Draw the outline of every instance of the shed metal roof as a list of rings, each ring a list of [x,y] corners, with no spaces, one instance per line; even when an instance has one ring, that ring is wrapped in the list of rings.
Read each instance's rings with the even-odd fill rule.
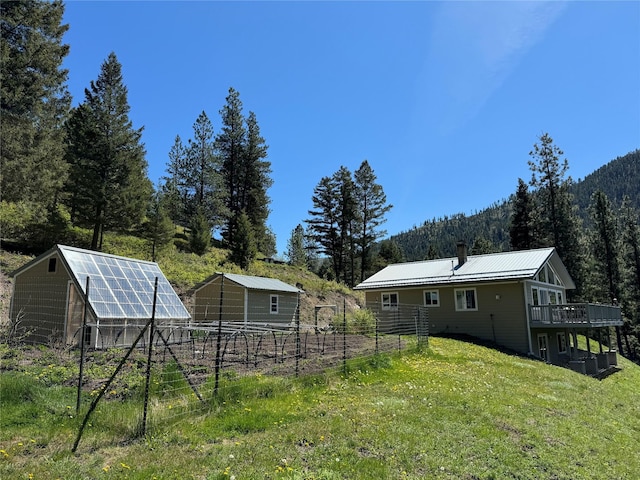
[[[224,275],[225,278],[247,289],[256,290],[276,292],[303,293],[303,290],[288,284],[278,279],[230,273],[222,273],[218,272],[195,285],[189,292],[191,294],[195,293],[216,279]]]
[[[393,264],[386,267],[355,287],[355,289],[362,290],[395,287],[407,287],[425,285],[439,285],[463,283],[516,280],[533,278],[543,265],[549,261],[563,282],[566,288],[576,288],[574,283],[556,252],[555,247],[472,256],[468,256],[467,261],[459,267],[457,257],[434,260]]]
[[[229,279],[238,284],[249,289],[271,291],[290,292],[295,293],[302,292],[302,290],[296,287],[290,285],[278,279],[228,273],[223,275]]]
[[[155,278],[158,279],[155,319],[190,319],[190,315],[166,278],[156,263],[61,245],[56,246],[14,272],[15,277],[35,264],[48,258],[57,252],[78,288],[85,294],[87,280],[89,276],[89,304],[98,318],[123,319],[148,319],[152,316]]]

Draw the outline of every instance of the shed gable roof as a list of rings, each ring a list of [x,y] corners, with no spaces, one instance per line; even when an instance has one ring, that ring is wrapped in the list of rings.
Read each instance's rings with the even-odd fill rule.
[[[532,279],[536,274],[547,262],[551,263],[563,282],[566,288],[576,288],[574,283],[556,252],[554,247],[471,256],[459,267],[457,257],[434,260],[393,264],[386,267],[355,287],[360,290],[427,285],[439,285],[478,282],[505,281],[527,279]]]
[[[158,279],[155,319],[189,319],[190,315],[160,269],[157,263],[113,255],[61,245],[57,245],[51,249],[14,272],[12,276],[17,276],[57,252],[78,289],[85,294],[87,280],[89,276],[89,304],[98,318],[147,319],[152,316],[155,278]]]
[[[196,292],[214,280],[222,276],[243,287],[252,290],[256,290],[276,292],[303,293],[303,290],[288,284],[278,279],[229,273],[216,273],[195,286],[190,292]]]

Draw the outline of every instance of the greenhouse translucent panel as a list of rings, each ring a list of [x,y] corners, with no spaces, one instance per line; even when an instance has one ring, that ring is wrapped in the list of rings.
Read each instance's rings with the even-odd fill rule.
[[[89,276],[89,300],[96,314],[101,318],[149,319],[152,311],[155,279],[158,278],[158,294],[155,317],[159,319],[173,318],[178,319],[190,319],[189,314],[156,263],[147,262],[69,247],[59,246],[60,249],[83,291],[85,290],[86,280]]]

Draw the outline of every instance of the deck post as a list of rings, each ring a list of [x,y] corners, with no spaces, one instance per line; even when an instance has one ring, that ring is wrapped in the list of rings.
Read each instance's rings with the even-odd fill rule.
[[[601,329],[597,329],[598,333],[599,349],[599,353],[601,354],[603,353],[602,342],[602,331]]]
[[[586,333],[586,337],[587,347],[588,357],[591,357],[590,342],[590,329],[587,329]]]
[[[572,359],[576,360],[577,358],[578,360],[578,350],[577,333],[576,328],[572,329],[572,334],[573,346],[574,346],[572,354]]]

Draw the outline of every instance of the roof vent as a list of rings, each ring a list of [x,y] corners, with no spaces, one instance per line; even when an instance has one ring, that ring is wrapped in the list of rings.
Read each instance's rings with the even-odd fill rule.
[[[465,242],[464,241],[460,241],[456,243],[458,244],[457,245],[457,246],[458,268],[462,266],[467,260],[467,247]]]

